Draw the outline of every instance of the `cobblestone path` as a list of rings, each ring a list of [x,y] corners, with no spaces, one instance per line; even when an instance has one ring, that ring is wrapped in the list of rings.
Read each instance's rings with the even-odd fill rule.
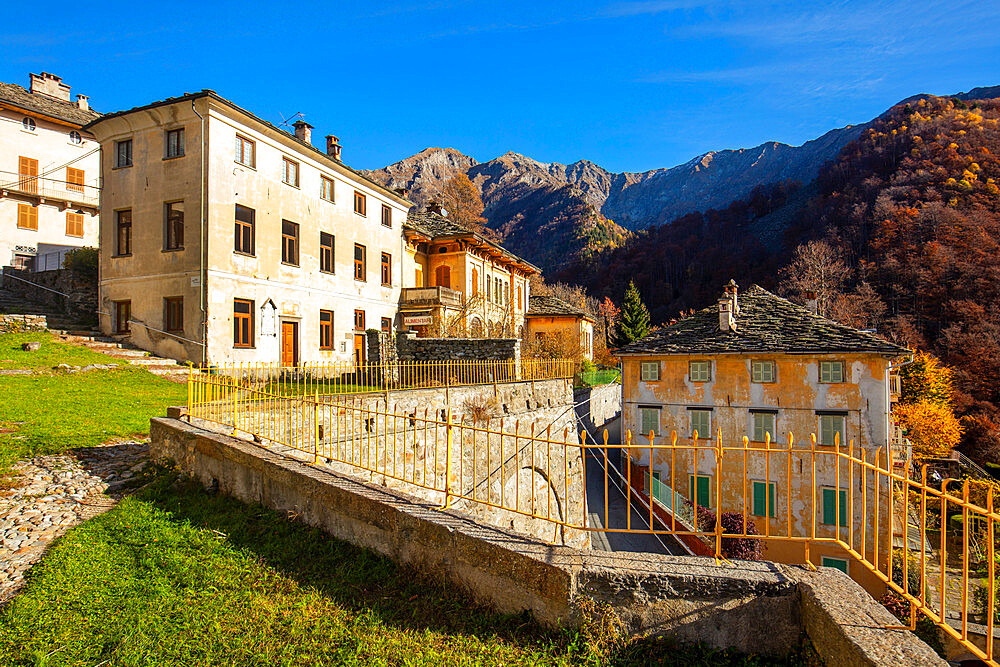
[[[14,488],[0,492],[0,606],[6,604],[23,585],[25,573],[39,560],[51,542],[62,535],[70,528],[115,506],[133,477],[139,473],[148,460],[148,443],[144,441],[119,441],[112,444],[74,450],[62,455],[41,456],[13,465]]]

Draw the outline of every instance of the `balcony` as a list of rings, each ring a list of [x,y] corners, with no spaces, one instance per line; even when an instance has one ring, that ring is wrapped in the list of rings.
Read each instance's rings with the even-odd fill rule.
[[[96,210],[99,205],[100,188],[96,186],[72,183],[60,179],[0,171],[0,197],[15,195],[31,198],[41,204],[48,203],[61,205],[64,209],[76,206]]]
[[[445,287],[423,287],[421,288],[405,288],[401,289],[400,303],[401,307],[408,308],[438,306],[461,308],[465,298],[461,291]]]
[[[890,401],[896,401],[900,398],[901,392],[901,376],[897,375],[889,375],[889,385]]]

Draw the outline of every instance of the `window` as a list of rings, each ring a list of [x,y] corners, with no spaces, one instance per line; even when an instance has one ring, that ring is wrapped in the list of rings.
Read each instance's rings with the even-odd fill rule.
[[[391,333],[392,322],[391,318],[381,317],[381,331],[387,334]]]
[[[299,163],[284,156],[283,161],[282,181],[285,183],[295,187],[299,187]]]
[[[435,270],[435,281],[437,286],[450,288],[450,267],[442,265],[437,267]]]
[[[840,383],[844,382],[844,362],[840,361],[820,361],[820,376],[819,381],[822,383]]]
[[[488,274],[485,278],[485,296],[486,302],[491,302],[491,285],[492,279]]]
[[[84,215],[80,213],[70,212],[68,211],[66,215],[66,235],[73,237],[82,238],[84,234]]]
[[[639,407],[640,418],[640,427],[642,436],[648,436],[651,431],[656,436],[660,431],[660,409],[655,407]]]
[[[692,502],[702,507],[709,507],[711,498],[711,476],[707,475],[689,475],[689,496]]]
[[[711,361],[691,361],[689,364],[689,380],[693,382],[706,382],[711,380]]]
[[[324,232],[320,232],[320,272],[335,273],[335,268],[334,261],[335,257],[334,250],[334,245],[335,239],[333,235]]]
[[[132,214],[131,210],[116,211],[116,255],[121,256],[131,255],[132,231]]]
[[[775,382],[775,370],[774,361],[751,361],[752,378],[752,382],[757,383],[771,383]]]
[[[254,301],[243,299],[234,299],[234,348],[250,348],[254,347]]]
[[[235,207],[235,252],[251,255],[255,254],[255,210],[238,204]]]
[[[236,162],[251,168],[255,168],[255,142],[248,138],[238,135],[236,137]]]
[[[29,255],[15,254],[13,257],[12,268],[22,271],[33,272],[35,257]]]
[[[169,202],[164,204],[165,214],[165,225],[164,248],[167,250],[173,250],[182,249],[184,245],[184,204],[182,200],[178,202]]]
[[[517,290],[517,306],[519,310],[523,310],[523,302],[522,287],[518,285]]]
[[[824,567],[829,567],[840,570],[845,574],[849,574],[848,569],[848,563],[847,559],[823,556],[821,560],[821,565]]]
[[[845,445],[846,418],[846,414],[826,414],[818,413],[819,417],[819,444],[829,446],[833,446],[839,442],[841,446]]]
[[[365,310],[354,310],[354,326],[355,330],[362,331],[365,329]]]
[[[776,491],[776,484],[773,482],[752,481],[752,514],[756,516],[776,518],[776,505],[775,501]]]
[[[354,276],[355,280],[366,281],[366,250],[365,246],[359,244],[355,244],[354,249]]]
[[[479,273],[478,268],[474,267],[473,266],[471,274],[471,283],[472,281],[471,289],[472,295],[475,296],[479,294]]]
[[[319,346],[321,350],[334,350],[333,323],[334,312],[326,310],[320,310],[319,317]]]
[[[130,309],[131,301],[115,301],[114,306],[115,319],[114,326],[114,334],[124,334],[129,333],[131,316]]]
[[[503,305],[503,285],[502,281],[499,277],[495,277],[494,280],[494,297],[496,305]]]
[[[390,206],[383,204],[381,208],[382,208],[382,214],[381,218],[383,226],[390,227],[392,226],[392,210]]]
[[[282,263],[297,266],[299,265],[299,224],[286,220],[282,220],[282,240],[281,244],[282,254]]]
[[[77,131],[74,130],[69,133],[70,142],[77,145],[81,144],[83,140],[81,134]]]
[[[822,509],[822,523],[828,525],[835,525],[838,512],[838,496],[839,494],[839,524],[842,528],[847,526],[847,491],[841,488],[838,494],[837,489],[831,488],[823,488],[821,497]]]
[[[752,421],[752,427],[751,440],[758,442],[763,442],[766,438],[766,434],[770,434],[771,443],[775,441],[776,430],[775,427],[776,415],[772,412],[761,412],[753,411],[751,415]]]
[[[690,409],[689,411],[691,426],[691,437],[694,437],[696,432],[699,439],[707,439],[711,438],[711,421],[712,411],[709,409]]]
[[[17,226],[19,229],[38,230],[38,210],[36,206],[26,203],[18,203],[18,211]]]
[[[66,172],[66,189],[69,191],[80,192],[84,191],[84,185],[85,171],[77,168],[67,167]]]
[[[18,181],[18,186],[21,191],[33,194],[38,194],[38,160],[22,156],[19,156]]]
[[[366,197],[362,192],[354,191],[354,212],[363,216],[366,216]]]
[[[334,181],[327,177],[321,175],[321,198],[328,201],[333,202],[335,201],[334,194]]]
[[[168,332],[183,332],[183,297],[170,297],[164,299],[164,330]]]
[[[118,168],[128,167],[132,166],[132,140],[130,139],[115,142],[115,167]]]
[[[643,381],[654,381],[659,380],[659,362],[641,362],[640,367],[640,379]]]
[[[184,155],[184,128],[178,128],[166,131],[165,144],[165,158],[171,158],[179,157]]]
[[[23,129],[33,133],[36,129],[36,121],[29,117],[23,117],[22,122]]]
[[[381,254],[381,284],[384,286],[391,286],[392,278],[391,273],[391,254],[383,252]]]

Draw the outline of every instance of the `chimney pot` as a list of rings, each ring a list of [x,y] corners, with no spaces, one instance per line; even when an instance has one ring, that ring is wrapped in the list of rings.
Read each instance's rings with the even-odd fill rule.
[[[816,292],[812,290],[807,290],[805,294],[806,298],[806,307],[814,314],[818,314],[818,302]]]
[[[435,200],[430,200],[426,205],[426,212],[442,215],[442,205]]]
[[[87,95],[78,94],[76,102],[77,107],[82,110],[89,110],[89,99]]]
[[[394,188],[394,192],[395,192],[400,196],[405,198],[408,194],[409,190],[405,187],[396,187],[398,188]]]
[[[718,303],[719,307],[719,326],[721,331],[736,331],[736,322],[733,313],[733,302],[729,299],[724,297],[719,299]]]
[[[306,143],[311,144],[311,131],[314,127],[301,119],[293,123],[294,133],[295,137]]]
[[[40,75],[32,73],[30,73],[30,93],[44,95],[65,102],[71,102],[70,87],[62,82],[61,77],[43,71]]]
[[[734,279],[731,279],[725,287],[725,295],[732,303],[732,308],[734,315],[738,315],[740,312],[738,297],[738,286]]]
[[[329,156],[336,160],[341,161],[341,146],[338,137],[331,135],[326,136],[327,147],[326,151],[328,156]]]

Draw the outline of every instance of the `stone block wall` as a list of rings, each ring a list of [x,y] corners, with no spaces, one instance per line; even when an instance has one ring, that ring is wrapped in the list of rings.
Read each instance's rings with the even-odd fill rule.
[[[404,334],[397,334],[397,342],[398,358],[403,361],[441,361],[464,360],[520,360],[520,339],[511,339],[479,338],[475,339],[457,338],[421,338],[411,337]]]
[[[28,331],[44,331],[47,327],[47,316],[41,315],[0,314],[0,333],[16,333]]]
[[[2,289],[30,301],[50,306],[70,317],[86,322],[95,320],[97,308],[97,277],[89,277],[68,269],[61,269],[34,273],[5,267],[3,271]]]

